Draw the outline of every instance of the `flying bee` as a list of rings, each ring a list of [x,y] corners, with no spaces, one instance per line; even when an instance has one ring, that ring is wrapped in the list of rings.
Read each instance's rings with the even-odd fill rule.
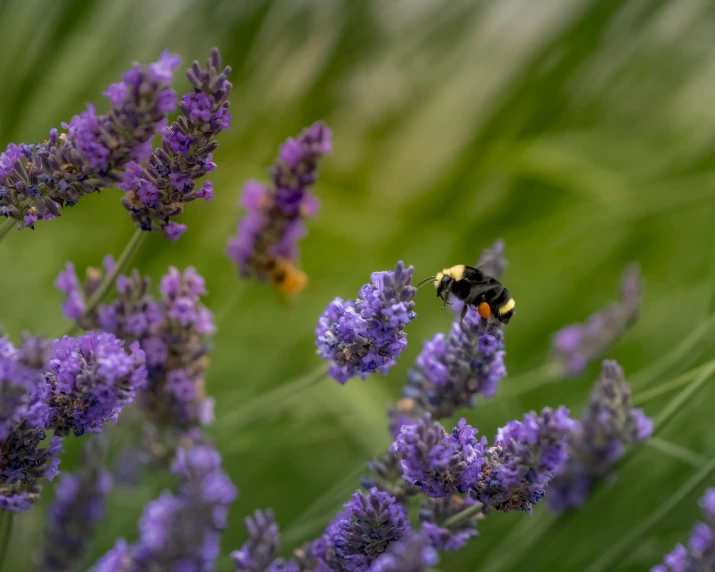
[[[457,265],[446,269],[422,281],[418,286],[423,287],[431,281],[436,289],[437,296],[442,299],[445,305],[449,304],[450,294],[464,303],[460,318],[462,322],[469,307],[475,308],[482,319],[488,321],[492,318],[503,324],[508,324],[515,312],[515,302],[510,293],[498,280],[486,274],[478,268],[462,265]]]

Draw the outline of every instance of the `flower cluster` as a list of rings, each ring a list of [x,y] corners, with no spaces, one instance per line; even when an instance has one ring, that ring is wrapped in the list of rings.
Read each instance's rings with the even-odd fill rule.
[[[430,544],[430,540],[418,534],[414,534],[404,540],[396,543],[391,547],[390,552],[384,554],[377,559],[369,569],[369,572],[425,572],[439,562],[439,557],[436,551]]]
[[[139,403],[156,425],[185,428],[211,422],[213,415],[213,400],[205,396],[204,377],[208,365],[206,337],[215,331],[211,312],[200,302],[206,291],[204,280],[191,266],[182,273],[172,266],[162,279],[160,287],[161,299],[157,301],[149,294],[149,280],[134,271],[131,277],[121,276],[117,278],[117,299],[88,316],[82,313],[83,323],[110,333],[138,345],[146,355],[148,375],[146,387],[140,392]],[[59,276],[57,283],[68,296],[65,308],[75,295],[81,302],[91,290],[96,270],[88,270],[88,280],[82,291],[72,266],[68,264],[68,269]]]
[[[473,490],[474,497],[485,505],[506,512],[513,510],[531,512],[534,505],[544,497],[544,492],[554,475],[567,459],[566,438],[576,423],[569,417],[567,408],[561,407],[554,411],[545,407],[538,416],[534,413],[525,414],[523,421],[513,421],[499,429],[493,445],[485,450],[486,461],[481,470],[481,477]]]
[[[633,407],[630,390],[620,366],[615,361],[604,361],[601,374],[591,393],[589,406],[568,436],[568,460],[560,469],[550,485],[548,501],[552,509],[558,511],[582,505],[596,482],[610,473],[616,461],[622,457],[627,447],[649,437],[653,426],[652,422],[641,410]]]
[[[665,556],[664,563],[651,568],[651,572],[685,572],[715,569],[715,544],[713,540],[715,536],[715,488],[708,488],[700,502],[703,511],[705,522],[698,522],[693,529],[687,548],[683,544],[678,544],[671,553]]]
[[[219,552],[221,535],[226,526],[228,508],[237,495],[236,488],[221,467],[221,457],[212,447],[205,445],[187,449],[179,449],[171,471],[181,478],[181,489],[176,493],[164,492],[160,497],[147,505],[139,522],[140,538],[136,544],[129,545],[121,539],[110,552],[94,567],[93,571],[187,570],[206,572],[214,569]]]
[[[105,497],[112,484],[111,475],[103,468],[102,461],[103,451],[98,439],[93,439],[85,446],[84,463],[75,474],[64,473],[56,488],[56,501],[50,506],[43,553],[40,559],[42,563],[42,570],[59,572],[78,569],[85,554],[86,549],[99,522],[105,517]]]
[[[351,501],[344,505],[345,510],[338,514],[328,526],[320,539],[314,541],[311,548],[312,556],[316,563],[315,570],[322,572],[348,572],[365,570],[382,554],[389,551],[394,544],[410,536],[411,528],[407,516],[407,511],[388,494],[373,488],[366,495],[359,491],[353,495]]]
[[[57,456],[62,450],[62,438],[53,436],[48,447],[41,447],[50,426],[51,411],[47,403],[48,391],[41,372],[48,353],[48,345],[41,339],[26,337],[19,349],[15,348],[5,336],[0,338],[0,441],[2,445],[0,457],[0,509],[13,512],[27,511],[38,498],[41,489],[38,481],[44,477],[50,482],[58,473],[59,460]]]
[[[244,187],[240,205],[246,209],[246,215],[239,223],[236,236],[229,240],[227,254],[238,265],[241,275],[245,277],[254,276],[263,281],[269,280],[287,292],[302,290],[307,280],[305,274],[297,268],[299,253],[297,243],[306,233],[303,218],[316,215],[319,204],[310,190],[317,177],[317,163],[321,157],[332,152],[331,130],[319,122],[302,131],[296,138],[289,138],[280,148],[279,156],[270,171],[273,186],[264,185],[256,181],[249,181]]]
[[[339,298],[330,303],[320,318],[316,330],[316,343],[320,357],[331,362],[329,374],[339,383],[343,384],[356,375],[364,380],[370,373],[379,372],[384,374],[395,364],[395,360],[407,346],[405,327],[415,317],[413,300],[417,290],[411,285],[413,267],[405,268],[401,260],[393,271],[374,272],[371,276],[372,283],[362,286],[355,301],[345,301]]]
[[[276,555],[279,549],[280,537],[278,526],[271,510],[264,511],[256,510],[254,515],[246,518],[245,522],[249,537],[240,550],[235,551],[230,555],[234,563],[236,572],[299,572],[298,564],[292,562],[287,563],[281,559],[276,559]]]
[[[48,141],[32,145],[9,145],[4,153],[0,153],[0,215],[18,220],[18,228],[33,227],[38,220],[50,220],[60,215],[60,206],[73,206],[86,194],[115,186],[121,179],[121,174],[129,162],[142,162],[151,154],[151,140],[166,121],[167,114],[176,108],[176,95],[170,87],[172,71],[181,61],[166,50],[157,62],[146,66],[135,65],[125,74],[122,82],[112,84],[104,94],[109,98],[112,107],[108,113],[99,116],[92,105],[63,126],[68,132],[59,135],[57,128],[50,130]]]
[[[626,269],[622,281],[620,302],[614,303],[590,316],[585,323],[566,326],[555,334],[552,341],[552,347],[554,359],[563,375],[568,376],[576,375],[583,371],[591,361],[601,358],[612,343],[616,340],[637,320],[639,313],[641,288],[640,271],[635,264]]]
[[[403,389],[403,397],[390,412],[390,429],[395,436],[404,423],[411,423],[423,413],[428,412],[438,419],[449,417],[463,407],[473,407],[478,393],[489,399],[493,396],[501,380],[506,374],[503,345],[503,332],[494,324],[485,330],[477,313],[469,311],[462,322],[455,320],[448,336],[439,333],[426,342],[416,361],[416,367],[408,373],[409,382]]]
[[[452,434],[447,434],[442,426],[437,422],[433,423],[429,414],[425,414],[415,425],[403,425],[396,441],[393,446],[393,451],[400,457],[404,480],[410,485],[432,498],[446,497],[456,492],[465,493],[477,483],[483,463],[483,447],[487,442],[483,437],[481,442],[476,439],[477,431],[467,424],[462,418]]]
[[[206,181],[201,188],[197,188],[195,181],[215,168],[211,154],[217,148],[216,137],[220,132],[229,128],[231,119],[228,98],[233,85],[227,79],[231,71],[230,67],[221,68],[221,59],[218,50],[214,48],[205,69],[195,62],[187,72],[187,76],[194,88],[192,92],[183,96],[179,104],[181,115],[174,123],[162,129],[162,145],[152,153],[143,167],[139,159],[128,163],[119,185],[126,192],[121,202],[130,213],[137,226],[143,230],[163,230],[168,238],[175,240],[186,230],[186,226],[170,220],[182,214],[185,203],[202,198],[208,201],[214,197],[212,183]]]
[[[65,269],[58,276],[55,282],[55,287],[65,295],[66,299],[62,306],[64,316],[71,320],[77,321],[78,325],[86,330],[96,326],[96,311],[87,312],[87,302],[97,290],[102,282],[103,274],[101,270],[91,267],[87,268],[85,283],[81,284],[76,274],[75,267],[71,262],[67,262]],[[103,259],[103,269],[106,274],[112,274],[116,266],[114,259],[110,254]]]
[[[477,522],[485,517],[481,512],[454,525],[449,524],[448,520],[468,508],[478,503],[471,496],[451,495],[446,497],[434,499],[428,498],[421,504],[419,515],[422,526],[422,535],[429,545],[441,551],[456,551],[464,547],[469,540],[477,535]]]
[[[78,437],[86,432],[99,433],[104,423],[110,421],[115,422],[123,407],[134,400],[137,389],[145,387],[147,379],[144,353],[137,342],[130,344],[131,356],[124,351],[124,342],[109,332],[90,332],[77,338],[66,336],[55,342],[44,378],[51,396],[49,401],[52,414],[52,426],[57,436],[64,436],[71,432]]]

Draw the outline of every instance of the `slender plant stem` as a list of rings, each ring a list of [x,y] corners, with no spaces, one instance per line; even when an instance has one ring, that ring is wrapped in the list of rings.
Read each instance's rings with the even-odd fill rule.
[[[676,507],[681,503],[694,491],[699,488],[702,484],[715,470],[715,456],[704,465],[680,488],[673,494],[669,496],[660,504],[659,508],[637,526],[629,533],[624,536],[621,541],[616,543],[608,550],[591,566],[585,572],[600,572],[606,570],[613,569],[613,564],[629,550],[635,546],[640,540]]]
[[[14,228],[17,222],[14,218],[7,218],[0,226],[0,240],[2,240],[5,236],[7,234]]]
[[[715,363],[709,365],[696,379],[679,393],[658,415],[654,420],[654,431],[661,432],[666,425],[670,422],[690,398],[695,395],[700,388],[710,379],[715,372]]]
[[[477,503],[466,508],[444,521],[441,528],[451,529],[461,525],[480,513],[485,506],[481,503]]]
[[[694,451],[676,443],[656,437],[652,437],[645,441],[645,445],[668,455],[673,458],[697,468],[701,467],[707,462],[707,458]]]
[[[633,397],[633,402],[635,405],[642,406],[661,396],[690,383],[700,373],[704,370],[704,366],[699,367],[688,371],[673,379],[652,388],[646,391],[636,393]]]
[[[326,377],[329,365],[324,363],[314,371],[289,382],[283,384],[270,391],[261,394],[241,407],[233,410],[229,415],[224,415],[217,424],[221,429],[236,429],[247,425],[258,418],[277,413],[299,392],[317,384]]]
[[[6,560],[8,551],[9,543],[11,537],[14,518],[14,513],[7,511],[2,511],[0,514],[0,572],[4,571],[6,567]]]
[[[123,251],[118,259],[112,272],[105,275],[97,289],[92,295],[87,302],[85,312],[89,313],[94,310],[107,294],[114,283],[119,274],[124,271],[131,261],[138,250],[147,233],[137,228],[129,240]]]

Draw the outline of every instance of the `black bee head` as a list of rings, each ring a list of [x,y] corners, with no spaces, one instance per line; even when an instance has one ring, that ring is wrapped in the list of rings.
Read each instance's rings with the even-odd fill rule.
[[[451,285],[453,278],[444,274],[445,273],[439,272],[435,277],[434,283],[436,290],[437,296],[444,300],[446,295],[449,293]]]

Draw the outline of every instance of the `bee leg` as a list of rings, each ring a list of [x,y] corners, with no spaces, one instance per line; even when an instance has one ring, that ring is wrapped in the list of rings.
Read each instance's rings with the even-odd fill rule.
[[[488,328],[490,323],[490,318],[481,318],[480,320],[481,324],[480,324],[484,332],[488,332]]]
[[[460,326],[464,326],[463,325],[464,318],[468,310],[468,305],[465,303],[463,306],[460,316]]]

